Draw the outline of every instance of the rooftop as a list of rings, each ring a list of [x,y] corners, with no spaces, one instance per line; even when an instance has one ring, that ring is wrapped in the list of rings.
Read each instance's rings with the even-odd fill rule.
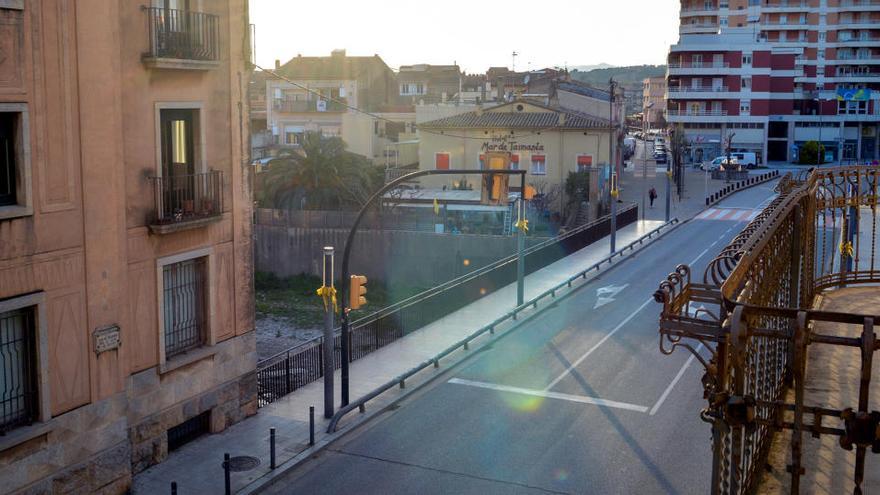
[[[487,111],[474,111],[426,122],[419,126],[423,128],[476,129],[494,128],[515,129],[545,129],[550,128],[573,129],[602,129],[608,127],[608,120],[557,107],[546,106],[520,100],[508,104],[495,107]],[[530,107],[528,111],[516,110],[522,106]],[[565,116],[563,120],[559,119],[561,115]]]

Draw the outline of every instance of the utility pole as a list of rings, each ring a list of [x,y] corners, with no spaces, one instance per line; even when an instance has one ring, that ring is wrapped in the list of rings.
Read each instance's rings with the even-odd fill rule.
[[[333,293],[334,277],[334,248],[329,246],[323,248],[323,263],[321,295],[324,301],[325,311],[323,339],[323,354],[324,412],[325,418],[331,418],[334,413],[334,379],[335,365],[334,361],[335,353],[334,325],[335,297]]]
[[[617,208],[617,197],[619,193],[616,189],[617,185],[617,172],[616,153],[617,129],[615,125],[614,114],[615,93],[616,83],[612,78],[610,82],[609,115],[609,124],[610,128],[609,141],[609,157],[611,168],[610,185],[611,217],[610,253],[616,252]]]
[[[648,121],[647,117],[650,109],[655,105],[651,101],[643,110],[643,132],[642,136],[643,152],[643,170],[642,193],[642,219],[646,220],[646,207],[647,185],[646,176],[647,178],[647,161],[648,157],[647,146],[647,127]]]

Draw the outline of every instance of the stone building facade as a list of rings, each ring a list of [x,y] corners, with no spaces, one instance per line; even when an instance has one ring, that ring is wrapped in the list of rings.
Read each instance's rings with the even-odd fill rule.
[[[169,451],[201,433],[218,432],[256,411],[252,230],[246,89],[249,53],[247,0],[0,0],[0,195],[0,365],[5,372],[0,377],[0,488],[5,493],[125,493],[133,475],[165,459]]]

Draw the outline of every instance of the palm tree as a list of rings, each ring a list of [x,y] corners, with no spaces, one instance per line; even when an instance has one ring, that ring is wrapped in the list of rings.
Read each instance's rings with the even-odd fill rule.
[[[296,154],[271,161],[258,197],[262,206],[267,207],[294,209],[338,209],[363,205],[374,189],[374,182],[369,173],[372,166],[367,158],[347,151],[345,143],[339,137],[323,137],[319,133],[309,132],[304,135],[301,150]]]

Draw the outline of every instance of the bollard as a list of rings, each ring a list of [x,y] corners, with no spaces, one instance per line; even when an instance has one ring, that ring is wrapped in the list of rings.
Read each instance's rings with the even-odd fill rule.
[[[225,495],[231,495],[231,475],[229,463],[230,461],[230,453],[224,453],[224,460],[223,464],[225,489]]]
[[[309,411],[309,420],[310,428],[309,445],[314,447],[315,441],[315,427],[314,410],[314,406],[310,406]]]
[[[171,495],[177,495],[177,485],[176,481],[172,481],[171,484]]]
[[[276,430],[274,427],[270,427],[270,469],[273,470],[276,468]]]

